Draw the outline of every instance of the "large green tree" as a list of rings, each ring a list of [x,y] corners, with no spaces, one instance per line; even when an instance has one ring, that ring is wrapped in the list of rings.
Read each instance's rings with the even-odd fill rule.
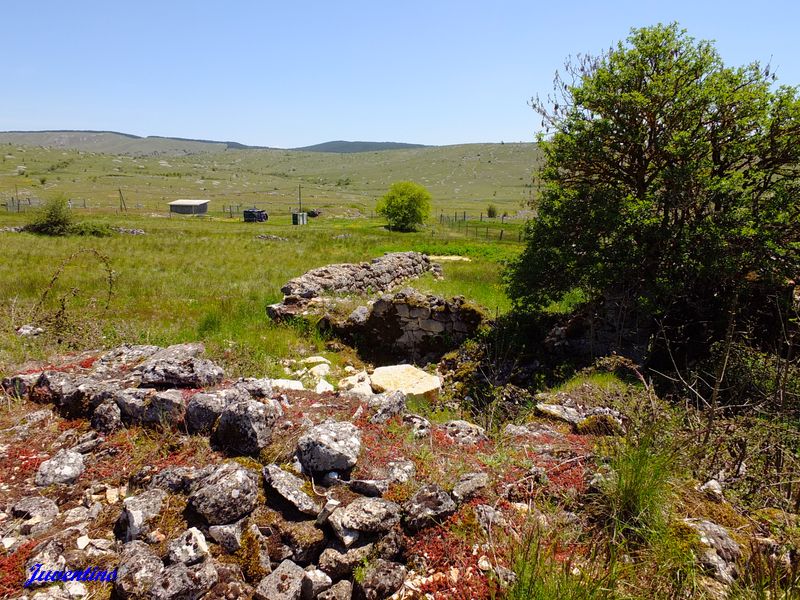
[[[778,87],[769,67],[754,63],[738,68],[726,67],[711,42],[695,40],[675,24],[633,29],[626,41],[597,56],[584,56],[568,62],[565,71],[557,76],[553,95],[531,102],[542,118],[545,131],[540,140],[545,160],[539,175],[541,185],[536,218],[528,224],[526,249],[508,271],[509,292],[519,307],[537,310],[577,286],[594,299],[610,292],[629,298],[638,309],[661,320],[686,323],[719,321],[723,330],[729,314],[741,309],[753,286],[780,288],[800,274],[800,104],[795,87]]]

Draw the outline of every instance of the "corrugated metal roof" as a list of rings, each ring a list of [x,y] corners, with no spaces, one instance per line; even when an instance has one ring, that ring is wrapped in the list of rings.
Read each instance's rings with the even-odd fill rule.
[[[180,199],[167,203],[171,206],[197,206],[209,203],[209,200],[199,199]]]

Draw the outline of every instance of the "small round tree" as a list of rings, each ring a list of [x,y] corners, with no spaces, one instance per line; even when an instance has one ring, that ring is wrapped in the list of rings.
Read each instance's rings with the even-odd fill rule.
[[[407,232],[416,230],[417,225],[421,225],[429,215],[431,195],[425,187],[410,181],[403,181],[392,184],[386,195],[379,200],[377,208],[377,213],[385,217],[389,224],[389,229]]]

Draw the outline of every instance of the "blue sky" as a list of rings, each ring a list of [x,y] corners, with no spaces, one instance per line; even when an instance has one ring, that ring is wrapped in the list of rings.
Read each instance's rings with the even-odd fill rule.
[[[569,54],[596,53],[625,37],[631,27],[678,21],[693,37],[713,40],[728,65],[772,61],[781,83],[800,85],[800,2],[675,0],[670,2],[494,1],[303,1],[111,1],[15,0],[2,5],[5,86],[0,95],[0,130],[83,129],[113,130],[131,133],[237,141],[249,144],[291,148],[336,139],[443,144],[533,140],[539,121],[527,103],[532,96],[549,92],[554,72]]]

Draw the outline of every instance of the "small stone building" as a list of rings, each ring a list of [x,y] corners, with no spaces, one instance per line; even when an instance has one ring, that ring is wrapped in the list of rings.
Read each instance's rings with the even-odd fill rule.
[[[209,200],[203,199],[179,199],[169,203],[170,213],[180,214],[197,215],[207,214],[208,209]]]

